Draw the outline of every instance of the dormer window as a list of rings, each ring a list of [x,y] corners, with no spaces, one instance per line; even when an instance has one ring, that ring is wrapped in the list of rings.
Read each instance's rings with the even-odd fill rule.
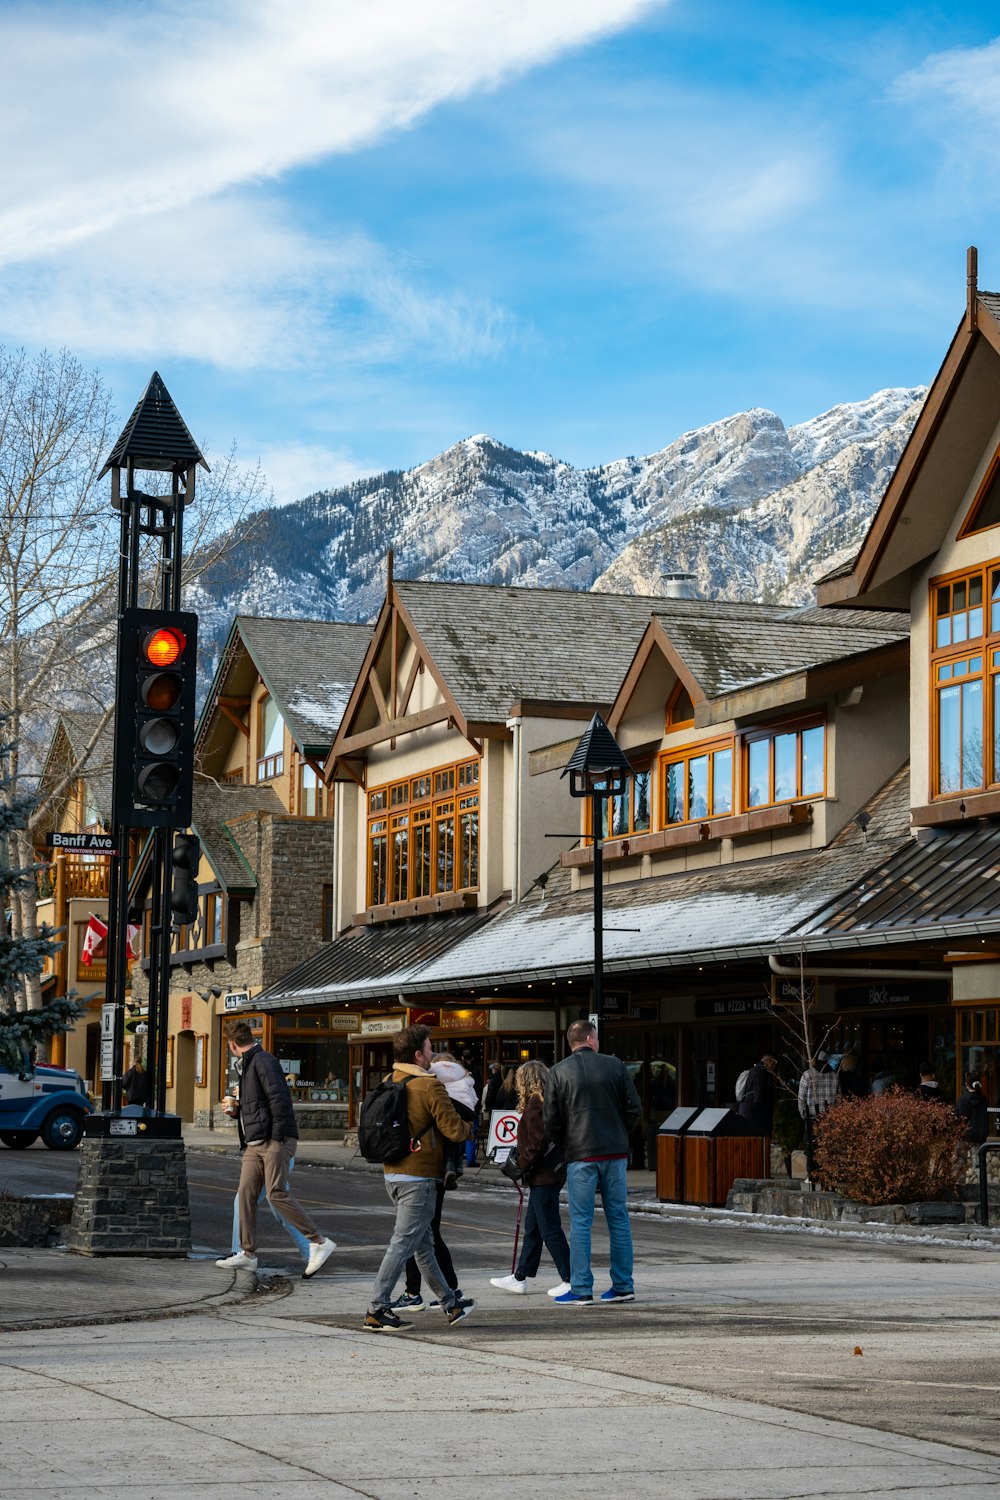
[[[661,826],[665,827],[681,823],[731,815],[734,809],[734,745],[731,739],[664,753],[660,758],[660,788]]]
[[[808,797],[823,796],[825,789],[825,725],[815,723],[764,731],[747,737],[745,755],[745,805],[747,810]]]
[[[257,782],[269,781],[282,775],[284,768],[284,722],[272,698],[268,695],[260,702],[258,714],[258,743]]]
[[[603,818],[604,822],[602,836],[609,839],[622,838],[649,831],[651,827],[651,774],[649,766],[637,766],[625,779],[621,793],[602,799]]]
[[[371,907],[478,889],[479,879],[479,764],[478,758],[368,790],[368,850],[367,897]]]

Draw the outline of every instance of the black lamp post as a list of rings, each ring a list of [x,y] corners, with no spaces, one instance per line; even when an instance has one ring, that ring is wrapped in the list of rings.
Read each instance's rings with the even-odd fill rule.
[[[609,799],[624,793],[632,767],[601,715],[595,713],[562,774],[570,776],[570,792],[574,798],[591,798],[593,847],[594,910],[594,962],[593,1009],[600,1041],[603,1022],[603,804]]]

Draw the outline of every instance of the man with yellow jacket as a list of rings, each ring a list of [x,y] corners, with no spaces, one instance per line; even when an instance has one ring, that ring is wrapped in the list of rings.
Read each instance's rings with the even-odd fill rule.
[[[450,1326],[468,1316],[475,1304],[471,1299],[463,1299],[461,1306],[442,1275],[434,1253],[432,1224],[436,1203],[438,1180],[444,1177],[444,1138],[459,1143],[470,1137],[475,1127],[461,1120],[440,1080],[430,1070],[432,1053],[429,1030],[423,1026],[408,1026],[394,1035],[392,1082],[406,1084],[407,1124],[411,1139],[411,1152],[399,1161],[384,1164],[385,1187],[396,1211],[394,1231],[376,1277],[372,1300],[362,1327],[371,1331],[391,1332],[413,1326],[390,1309],[394,1290],[408,1258],[412,1255],[438,1299]]]

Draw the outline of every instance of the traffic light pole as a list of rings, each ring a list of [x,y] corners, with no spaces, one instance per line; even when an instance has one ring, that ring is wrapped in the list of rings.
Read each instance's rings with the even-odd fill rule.
[[[121,492],[121,467],[112,467],[112,503],[120,515],[118,606],[119,627],[116,684],[116,700],[120,710],[127,697],[123,690],[125,667],[122,622],[128,610],[138,608],[143,567],[141,540],[144,536],[160,540],[155,566],[159,577],[160,608],[171,612],[180,610],[182,583],[183,511],[194,498],[195,466],[185,469],[183,488],[179,472],[172,473],[170,495],[152,496],[136,487],[136,460],[129,456],[124,467],[126,484],[124,498]],[[151,871],[151,902],[146,1107],[165,1114],[168,1007],[170,968],[170,865],[171,831],[161,826],[152,830]],[[130,824],[116,820],[114,830],[117,855],[111,862],[109,889],[108,976],[107,997],[115,1004],[112,1078],[102,1078],[102,1110],[118,1117],[121,1111],[121,1081],[124,1070],[125,996],[128,979],[128,904]],[[116,763],[114,780],[118,784],[119,769]]]

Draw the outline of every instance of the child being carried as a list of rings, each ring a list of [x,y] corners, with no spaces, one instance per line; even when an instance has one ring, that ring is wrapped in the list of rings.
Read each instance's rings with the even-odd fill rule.
[[[474,1121],[478,1102],[474,1082],[471,1075],[450,1052],[434,1055],[429,1068],[441,1081],[462,1119],[468,1121]],[[464,1172],[464,1142],[458,1143],[446,1140],[444,1144],[445,1190],[451,1190],[457,1187],[457,1178]]]

